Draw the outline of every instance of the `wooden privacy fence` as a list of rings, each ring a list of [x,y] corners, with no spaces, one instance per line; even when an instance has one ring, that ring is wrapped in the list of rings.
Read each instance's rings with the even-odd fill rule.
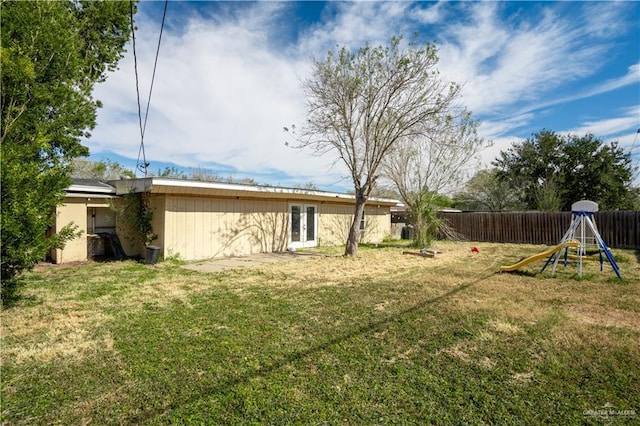
[[[456,232],[473,241],[515,243],[542,244],[552,245],[558,243],[570,226],[571,220],[571,212],[474,212],[452,213],[447,212],[440,214]],[[608,246],[616,248],[640,249],[640,211],[615,211],[611,212],[594,212],[595,223],[602,237]]]

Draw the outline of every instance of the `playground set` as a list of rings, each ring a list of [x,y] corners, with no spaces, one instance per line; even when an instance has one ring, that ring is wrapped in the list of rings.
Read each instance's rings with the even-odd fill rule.
[[[501,267],[501,271],[506,272],[516,271],[522,267],[533,262],[547,258],[546,262],[541,271],[542,272],[550,265],[552,265],[552,275],[554,275],[558,264],[562,257],[565,268],[568,264],[569,259],[577,260],[577,268],[578,276],[582,276],[584,260],[594,260],[594,258],[588,255],[588,251],[596,249],[598,253],[598,258],[602,272],[605,259],[609,262],[618,278],[622,279],[619,267],[616,263],[612,254],[597,229],[594,218],[594,213],[598,211],[598,204],[592,201],[584,200],[572,204],[572,221],[568,229],[558,244],[542,252],[522,260],[512,265]]]

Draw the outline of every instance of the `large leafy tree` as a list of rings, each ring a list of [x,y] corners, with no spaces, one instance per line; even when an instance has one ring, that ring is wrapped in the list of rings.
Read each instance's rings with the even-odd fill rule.
[[[115,69],[130,34],[130,2],[119,2],[71,1],[2,1],[1,6],[1,124],[0,137],[2,160],[2,204],[1,208],[2,236],[2,286],[4,296],[15,287],[15,279],[20,272],[33,266],[52,247],[59,246],[70,233],[69,229],[60,235],[45,236],[53,222],[54,208],[62,202],[65,189],[70,183],[71,162],[74,158],[87,155],[89,150],[80,143],[81,138],[88,136],[96,121],[96,110],[101,104],[91,96],[94,84],[105,80],[108,72]]]
[[[620,148],[616,142],[606,144],[600,139],[591,134],[582,136],[572,135],[561,135],[548,130],[542,130],[523,142],[514,143],[507,151],[502,151],[493,164],[497,169],[497,175],[500,180],[516,189],[525,208],[543,210],[568,210],[575,201],[587,199],[597,202],[602,210],[630,209],[638,207],[637,195],[632,187],[633,169],[629,153]]]
[[[311,75],[303,84],[308,102],[308,121],[296,136],[301,146],[310,148],[321,154],[330,152],[346,165],[353,183],[356,202],[353,219],[346,244],[345,255],[356,256],[360,221],[366,203],[378,183],[384,159],[401,142],[425,133],[433,118],[448,109],[459,93],[459,87],[442,79],[436,67],[438,60],[435,46],[429,43],[419,46],[412,43],[403,44],[402,37],[393,37],[388,45],[372,46],[368,44],[354,52],[345,47],[329,52],[325,59],[313,61]]]

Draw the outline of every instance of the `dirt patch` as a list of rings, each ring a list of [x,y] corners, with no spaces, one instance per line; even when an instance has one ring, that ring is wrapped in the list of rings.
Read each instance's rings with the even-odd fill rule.
[[[507,321],[496,320],[492,320],[488,322],[490,327],[497,332],[507,334],[518,334],[524,332],[519,326]]]
[[[310,253],[306,254],[292,252],[281,252],[279,253],[261,253],[245,256],[213,259],[186,264],[183,268],[203,273],[214,273],[230,269],[234,269],[259,266],[265,264],[270,264],[280,262],[285,262],[310,258],[320,256],[317,254]]]
[[[90,311],[78,311],[47,313],[37,309],[19,319],[6,317],[3,326],[3,340],[8,337],[21,342],[20,344],[4,345],[1,359],[3,364],[10,361],[15,364],[21,364],[28,361],[48,362],[55,358],[60,357],[78,360],[83,358],[86,354],[98,351],[113,351],[113,337],[108,333],[96,333],[90,330],[97,325],[107,321],[109,317],[101,313]]]
[[[640,313],[625,310],[604,308],[596,305],[576,305],[568,308],[567,312],[570,317],[575,319],[580,322],[595,325],[609,327],[625,327],[640,332]]]
[[[534,376],[534,372],[523,372],[521,373],[515,373],[511,375],[510,383],[514,384],[525,384],[529,383],[533,380]]]

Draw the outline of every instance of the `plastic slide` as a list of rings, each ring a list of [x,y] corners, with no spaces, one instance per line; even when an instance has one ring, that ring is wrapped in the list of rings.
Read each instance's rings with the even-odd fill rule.
[[[563,248],[568,246],[575,247],[580,244],[573,241],[569,241],[557,245],[552,247],[545,251],[540,253],[524,259],[517,263],[513,265],[507,266],[501,266],[501,271],[507,272],[511,272],[516,270],[530,263],[543,259],[552,255],[563,249]]]

